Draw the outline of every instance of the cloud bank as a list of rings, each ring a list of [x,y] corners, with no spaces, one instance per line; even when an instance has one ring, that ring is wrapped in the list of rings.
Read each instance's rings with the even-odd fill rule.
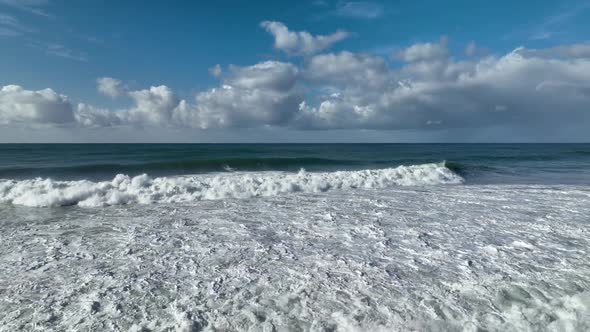
[[[131,91],[118,79],[107,77],[97,79],[97,92],[111,98],[127,98],[131,103],[131,107],[115,110],[101,109],[85,103],[73,104],[68,97],[49,89],[33,91],[11,84],[0,89],[0,124],[38,124],[97,128],[121,126],[209,129],[216,128],[250,128],[267,127],[306,130],[355,129],[396,130],[403,129],[421,129],[482,128],[507,125],[528,127],[590,124],[590,55],[587,44],[564,45],[547,49],[529,49],[519,47],[506,54],[456,60],[451,56],[445,39],[431,43],[417,43],[392,54],[393,63],[382,56],[344,51],[315,54],[342,38],[337,35],[313,36],[305,32],[291,32],[280,22],[262,22],[275,37],[275,47],[288,53],[307,56],[301,64],[278,61],[267,61],[248,66],[215,66],[210,73],[219,80],[218,86],[197,93],[189,99],[180,98],[173,90],[164,85]]]

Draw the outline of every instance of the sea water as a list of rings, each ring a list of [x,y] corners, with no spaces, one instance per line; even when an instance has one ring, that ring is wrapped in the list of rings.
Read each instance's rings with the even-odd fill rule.
[[[493,145],[447,144],[328,144],[130,145],[0,145],[0,330],[239,331],[380,331],[403,330],[430,331],[584,331],[590,328],[590,144]]]

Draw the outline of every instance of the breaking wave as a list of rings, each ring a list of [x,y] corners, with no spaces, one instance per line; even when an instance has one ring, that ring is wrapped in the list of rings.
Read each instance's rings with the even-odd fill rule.
[[[83,207],[96,207],[131,204],[175,203],[232,198],[247,198],[263,196],[273,196],[286,193],[299,192],[311,193],[336,190],[362,188],[367,189],[400,186],[451,184],[461,184],[464,179],[446,167],[444,162],[382,169],[353,171],[322,172],[312,173],[301,169],[298,173],[276,172],[241,172],[169,177],[158,177],[152,178],[145,174],[133,177],[119,174],[111,181],[96,182],[87,180],[73,181],[58,181],[40,178],[27,180],[0,180],[0,202],[33,207],[48,207],[77,205]]]

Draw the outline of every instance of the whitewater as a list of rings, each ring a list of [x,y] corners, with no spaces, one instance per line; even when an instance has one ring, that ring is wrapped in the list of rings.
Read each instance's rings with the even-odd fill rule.
[[[133,177],[119,174],[112,181],[94,182],[85,180],[79,181],[54,181],[50,179],[38,179],[20,181],[10,180],[0,180],[0,202],[9,202],[14,204],[35,207],[67,206],[76,204],[85,207],[95,207],[136,203],[144,204],[190,202],[206,199],[210,200],[229,198],[248,198],[260,196],[272,196],[284,193],[297,192],[320,192],[337,189],[366,188],[382,188],[395,185],[420,185],[431,184],[460,183],[464,180],[440,163],[410,166],[401,166],[393,168],[374,170],[309,173],[302,169],[298,173],[278,172],[265,172],[261,173],[245,172],[192,176],[151,178],[146,174]]]
[[[177,176],[117,175],[108,180],[57,180],[49,178],[0,179],[0,331],[35,330],[62,331],[96,330],[119,331],[584,331],[590,329],[590,186],[582,184],[474,184],[441,162],[384,168],[341,171],[231,171]]]

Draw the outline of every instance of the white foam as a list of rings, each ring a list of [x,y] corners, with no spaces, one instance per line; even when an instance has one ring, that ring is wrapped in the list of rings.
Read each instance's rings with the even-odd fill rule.
[[[0,202],[5,202],[32,207],[47,207],[73,205],[85,207],[95,207],[136,203],[143,204],[188,202],[202,200],[212,200],[230,198],[247,198],[263,196],[272,196],[294,192],[323,192],[328,190],[385,188],[398,185],[403,186],[449,184],[460,184],[464,180],[442,164],[424,164],[375,170],[347,171],[309,173],[303,170],[297,173],[273,172],[265,172],[251,173],[243,172],[174,177],[161,177],[151,178],[145,174],[134,177],[119,174],[112,181],[94,182],[85,180],[77,181],[55,181],[50,179],[12,180],[0,180]]]
[[[177,204],[132,205],[101,209],[54,209],[18,208],[0,203],[0,314],[0,330],[95,331],[329,331],[590,331],[590,236],[590,207],[589,186],[503,185],[471,185],[399,187],[365,190],[334,190],[320,194],[297,193],[243,200],[205,201]],[[150,188],[155,179],[118,177],[104,186]],[[119,193],[136,200],[129,188]],[[265,177],[278,175],[257,173],[249,176]]]

